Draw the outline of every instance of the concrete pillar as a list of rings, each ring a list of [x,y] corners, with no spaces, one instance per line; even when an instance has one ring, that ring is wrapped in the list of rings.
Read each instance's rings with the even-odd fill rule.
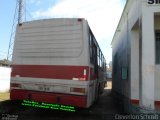
[[[143,83],[139,86],[141,86],[140,102],[141,106],[150,109],[154,109],[154,91],[155,73],[155,47],[154,30],[154,13],[144,8],[143,7],[142,18],[142,54],[141,58],[142,62],[142,68],[141,75],[142,73],[141,80],[143,80],[139,83]]]
[[[139,100],[139,41],[140,43],[139,38],[140,40],[139,35],[139,23],[138,19],[136,23],[133,27],[131,33],[131,99]]]

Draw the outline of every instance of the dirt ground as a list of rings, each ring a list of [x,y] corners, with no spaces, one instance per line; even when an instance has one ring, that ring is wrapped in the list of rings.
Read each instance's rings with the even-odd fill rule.
[[[111,90],[112,88],[112,81],[107,81],[107,82],[104,89],[106,89]]]
[[[10,99],[9,95],[10,97],[10,93],[8,92],[4,92],[6,93],[0,93],[0,101],[9,100]]]

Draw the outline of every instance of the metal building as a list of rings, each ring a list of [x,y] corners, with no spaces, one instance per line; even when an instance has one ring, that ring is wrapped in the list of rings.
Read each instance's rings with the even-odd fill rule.
[[[115,95],[122,105],[125,111],[136,112],[157,111],[160,107],[160,0],[127,0],[125,7],[120,20],[113,38],[112,42],[113,72],[113,87],[112,91],[114,95]]]

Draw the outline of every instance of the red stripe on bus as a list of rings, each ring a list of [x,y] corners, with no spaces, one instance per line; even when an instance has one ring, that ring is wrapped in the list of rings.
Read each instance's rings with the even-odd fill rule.
[[[12,65],[12,69],[11,76],[14,77],[17,75],[19,75],[21,77],[26,77],[39,78],[43,78],[60,79],[64,79],[81,78],[83,80],[88,80],[89,67],[87,66],[67,66],[45,65]],[[86,76],[84,76],[84,69],[86,69]],[[84,79],[82,78],[87,77]]]
[[[160,106],[160,101],[155,101],[155,105],[156,105]]]
[[[155,107],[159,109],[160,107],[160,101],[155,101]]]
[[[13,100],[30,100],[40,102],[52,103],[57,104],[71,105],[74,106],[81,107],[85,108],[87,101],[86,103],[87,97],[85,96],[80,96],[72,95],[62,94],[52,93],[42,92],[34,91],[24,90],[12,89],[10,92],[10,99]]]
[[[139,100],[133,99],[130,100],[131,104],[138,105],[139,105]]]

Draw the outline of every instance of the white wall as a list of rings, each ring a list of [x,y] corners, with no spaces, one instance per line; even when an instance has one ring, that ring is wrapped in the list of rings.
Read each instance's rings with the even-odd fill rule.
[[[112,48],[113,54],[112,52],[113,58],[114,61],[114,55],[117,53],[119,53],[120,58],[118,58],[118,61],[120,61],[120,63],[123,67],[123,64],[127,64],[128,68],[128,73],[129,71],[128,77],[128,81],[122,80],[119,78],[121,80],[116,80],[117,78],[114,78],[113,81],[113,89],[120,92],[125,96],[132,99],[139,99],[139,71],[137,71],[137,69],[139,70],[139,63],[137,64],[139,57],[135,58],[136,55],[138,55],[133,53],[138,52],[136,48],[140,46],[139,45],[137,46],[138,38],[139,37],[137,32],[140,32],[136,30],[133,36],[133,30],[131,33],[131,30],[136,23],[138,19],[141,14],[141,1],[137,0],[130,0],[124,11],[120,22],[115,35],[112,43],[113,49]],[[120,67],[117,71],[121,71]],[[132,45],[135,43],[135,46]],[[135,63],[136,65],[136,66],[134,65]],[[135,76],[136,74],[136,78]],[[114,75],[113,77],[115,77]],[[119,75],[118,77],[120,77]]]
[[[160,101],[160,91],[159,93],[160,89],[160,65],[156,65],[155,70],[155,99],[156,101]],[[160,15],[156,15],[158,16],[155,16],[155,30],[160,30]]]
[[[130,70],[131,68],[131,80],[130,82],[131,86],[130,84],[131,94],[131,99],[135,100],[139,100],[139,28],[140,30],[139,21],[140,17],[142,13],[141,6],[141,1],[139,0],[135,0],[133,4],[132,5],[132,6],[129,11],[129,17],[128,15],[129,23],[129,29],[131,45],[131,61],[130,61],[131,66]]]
[[[143,95],[139,98],[141,98],[141,105],[146,107],[154,109],[155,101],[155,92],[156,94],[155,87],[155,81],[156,77],[155,72],[156,65],[155,64],[155,39],[154,22],[154,14],[158,12],[160,12],[160,5],[149,5],[147,4],[147,0],[143,0],[142,9],[142,83],[143,83],[141,87],[142,87],[141,94]]]
[[[131,99],[139,100],[139,41],[140,43],[139,39],[140,41],[139,36],[139,28],[138,24],[135,24],[135,25],[131,32]]]
[[[4,92],[9,91],[10,87],[10,80],[11,68],[5,67],[0,67],[0,92]]]
[[[147,0],[128,0],[127,2],[127,6],[126,6],[121,19],[118,26],[112,42],[113,54],[112,52],[113,58],[113,69],[114,67],[114,57],[117,52],[118,54],[118,61],[120,61],[120,63],[125,63],[126,59],[124,54],[126,53],[125,51],[121,54],[123,50],[127,50],[126,47],[130,47],[130,50],[128,55],[132,59],[129,61],[130,65],[130,72],[129,70],[130,76],[129,83],[123,81],[119,78],[120,76],[115,77],[113,74],[113,88],[126,96],[128,95],[123,91],[121,90],[126,90],[130,91],[130,98],[140,100],[140,104],[141,106],[154,109],[154,101],[156,100],[160,101],[160,69],[160,65],[155,65],[155,43],[154,24],[155,22],[155,29],[160,29],[160,17],[156,18],[154,22],[154,17],[155,14],[160,16],[160,5],[149,5],[147,4]],[[139,49],[139,40],[143,41],[142,42],[142,45]],[[119,69],[120,71],[119,66],[117,65],[118,71]],[[130,89],[128,89],[126,85],[128,85]],[[125,43],[128,42],[129,44]],[[128,21],[128,26],[127,24]],[[127,46],[130,45],[132,46]],[[114,70],[113,73],[114,75]]]
[[[155,72],[155,99],[156,101],[160,101],[160,65],[156,65]]]

